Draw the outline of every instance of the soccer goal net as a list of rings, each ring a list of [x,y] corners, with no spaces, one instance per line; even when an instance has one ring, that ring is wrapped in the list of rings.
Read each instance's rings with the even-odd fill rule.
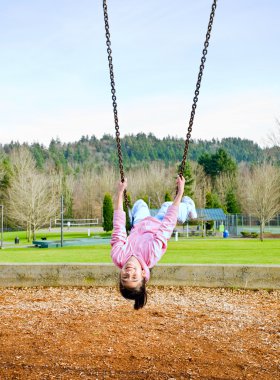
[[[63,219],[63,226],[67,227],[84,226],[92,226],[97,225],[99,224],[99,220],[98,218],[82,219],[65,219],[67,218]],[[54,224],[55,227],[61,226],[61,219],[55,219]]]

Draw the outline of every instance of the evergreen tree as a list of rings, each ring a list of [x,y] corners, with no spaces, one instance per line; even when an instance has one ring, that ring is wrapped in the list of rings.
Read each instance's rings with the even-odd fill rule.
[[[217,152],[213,154],[205,153],[200,156],[198,160],[198,163],[203,166],[205,173],[206,174],[210,176],[213,180],[219,175],[222,173],[233,173],[236,171],[237,167],[235,162],[228,154],[225,150],[220,148]]]
[[[226,195],[226,206],[227,212],[233,214],[237,214],[241,212],[240,207],[237,200],[236,195],[233,190],[230,190]]]
[[[192,172],[191,167],[189,161],[186,161],[185,167],[183,173],[184,179],[185,177],[185,182],[184,195],[191,197],[193,196],[192,185],[194,181],[194,179],[192,175]],[[180,170],[180,166],[179,165],[178,170]]]
[[[172,201],[172,198],[170,192],[167,191],[165,194],[164,202],[165,200],[165,202],[170,201]]]
[[[113,227],[113,204],[111,195],[108,193],[106,193],[104,197],[103,204],[103,227],[104,231],[109,232],[107,231],[112,231]]]
[[[12,171],[11,164],[9,158],[2,156],[4,157],[0,157],[0,175],[1,173],[0,180],[0,193],[2,189],[3,193],[10,185],[12,175]]]
[[[209,209],[210,208],[221,208],[222,206],[218,196],[216,193],[208,192],[206,195],[206,205],[205,207]]]
[[[38,143],[33,143],[30,147],[30,149],[34,158],[36,162],[36,167],[40,169],[42,169],[44,168],[45,160],[48,156],[46,149],[44,149],[44,147]]]

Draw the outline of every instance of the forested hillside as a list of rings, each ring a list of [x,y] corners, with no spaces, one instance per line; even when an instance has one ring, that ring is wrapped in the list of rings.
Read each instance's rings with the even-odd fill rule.
[[[88,167],[99,167],[104,164],[109,165],[115,165],[117,161],[115,137],[106,134],[101,139],[97,139],[94,135],[90,137],[84,135],[78,142],[68,143],[63,143],[58,140],[52,140],[47,148],[38,143],[34,143],[29,146],[35,160],[38,168],[43,168],[47,161],[53,161],[57,168],[62,168],[66,170],[72,168],[78,170],[85,165]],[[127,135],[122,138],[122,145],[124,164],[126,168],[142,163],[149,163],[153,161],[164,161],[165,163],[172,164],[180,161],[182,157],[184,146],[184,138],[168,137],[159,139],[152,134],[147,135],[143,133],[135,135]],[[191,142],[189,149],[189,159],[196,162],[203,153],[214,153],[217,149],[222,148],[238,163],[242,162],[253,163],[260,162],[264,157],[267,152],[252,141],[239,138],[225,138],[220,140],[214,139],[210,141],[204,140],[196,140]],[[1,150],[9,155],[13,148],[21,145],[16,142],[11,142],[10,144],[0,145]]]

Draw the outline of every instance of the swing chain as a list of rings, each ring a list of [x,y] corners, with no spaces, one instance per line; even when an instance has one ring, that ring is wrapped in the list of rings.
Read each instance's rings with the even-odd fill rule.
[[[109,67],[111,86],[112,101],[115,127],[115,140],[116,138],[118,156],[120,176],[121,178],[121,182],[124,182],[124,172],[122,155],[121,144],[119,128],[118,114],[117,107],[117,102],[114,77],[113,66],[112,51],[111,46],[109,26],[107,7],[106,0],[103,0],[104,21],[105,27],[105,31],[107,50]],[[124,194],[124,198],[127,209],[129,209],[129,203],[127,193],[125,189]]]
[[[206,60],[207,50],[209,46],[209,42],[211,35],[212,27],[214,19],[217,4],[217,0],[213,0],[208,27],[204,44],[204,48],[202,52],[202,55],[196,87],[194,94],[193,102],[189,122],[188,131],[186,135],[184,151],[182,161],[180,165],[178,174],[182,177],[185,168],[186,162],[192,130],[198,99],[204,68]],[[113,68],[112,55],[109,27],[107,7],[106,0],[103,0],[104,19],[106,36],[106,41],[108,57],[110,75],[111,85],[111,90],[113,103],[113,109],[115,125],[117,147],[119,163],[119,167],[121,179],[122,182],[124,182],[124,173],[122,156],[120,136],[119,128],[115,85]],[[129,208],[129,204],[126,191],[125,190],[124,196],[126,207]]]
[[[202,52],[203,54],[201,60],[201,64],[200,64],[198,77],[196,85],[196,89],[194,93],[195,95],[193,99],[192,109],[190,117],[188,131],[186,135],[185,145],[184,152],[181,164],[179,168],[179,176],[182,177],[184,172],[189,145],[195,113],[197,105],[200,87],[203,74],[204,66],[206,60],[207,50],[209,46],[209,42],[216,8],[217,4],[217,0],[213,0],[208,27],[206,35],[206,39],[204,43],[204,48]]]

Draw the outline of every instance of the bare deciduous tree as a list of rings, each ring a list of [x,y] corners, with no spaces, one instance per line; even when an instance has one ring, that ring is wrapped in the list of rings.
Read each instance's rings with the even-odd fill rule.
[[[73,198],[73,204],[74,216],[77,218],[92,218],[101,217],[101,212],[104,195],[106,193],[113,194],[115,190],[117,179],[116,171],[111,168],[105,167],[102,172],[98,173],[94,170],[87,170],[80,174],[74,185]]]
[[[13,151],[11,158],[13,170],[13,175],[10,188],[7,193],[7,214],[10,219],[19,224],[26,227],[28,241],[32,235],[33,240],[36,238],[36,231],[44,225],[48,223],[51,217],[55,216],[59,205],[59,200],[57,188],[55,182],[51,178],[39,173],[36,169],[35,161],[27,148],[22,147]]]
[[[1,165],[1,161],[0,163],[0,183],[3,179],[5,174],[5,170],[3,166]]]
[[[265,224],[280,212],[280,173],[279,168],[267,163],[255,167],[251,170],[244,168],[239,174],[239,192],[240,198],[244,211],[258,218],[260,225],[260,239],[263,240],[263,236]]]
[[[194,178],[193,189],[194,195],[193,199],[194,198],[196,205],[196,207],[200,208],[204,208],[206,203],[206,194],[211,191],[212,186],[211,183],[211,179],[206,175],[202,166],[195,162],[190,163],[192,167],[192,171]]]
[[[112,168],[106,167],[100,172],[94,170],[90,170],[82,172],[75,182],[73,194],[73,206],[75,218],[92,218],[101,217],[100,212],[102,208],[102,204],[105,193],[109,193],[114,195],[117,183],[120,179],[119,172]],[[165,195],[167,191],[175,195],[175,180],[177,173],[177,165],[167,166],[160,162],[153,162],[148,166],[129,170],[125,173],[128,178],[128,191],[133,202],[140,198],[144,198],[149,204],[151,208],[159,208],[165,199]],[[208,182],[202,168],[200,172],[203,180]],[[199,184],[201,189],[201,180]]]
[[[149,167],[143,168],[139,168],[128,173],[129,180],[128,185],[128,190],[132,197],[133,201],[140,198],[144,198],[148,197],[150,202],[151,207],[159,208],[164,201],[165,194],[167,191],[171,192],[175,192],[175,182],[176,170],[175,166],[173,167],[167,167],[162,163],[155,162],[157,163],[151,163]]]
[[[73,200],[73,209],[75,218],[92,218],[96,217],[95,210],[95,195],[97,187],[97,183],[96,174],[92,171],[87,171],[82,173],[77,180],[74,185]]]
[[[276,130],[269,133],[267,137],[267,140],[271,146],[273,146],[280,147],[280,122],[277,118],[276,120]]]
[[[267,143],[269,148],[267,149],[266,150],[266,154],[268,159],[275,162],[279,164],[280,162],[280,123],[279,119],[276,119],[276,126],[275,130],[271,131],[270,132],[265,140],[265,143]]]
[[[226,203],[226,197],[229,191],[235,188],[236,186],[236,178],[235,174],[227,173],[222,173],[221,175],[216,178],[215,184],[215,188],[219,197],[219,198],[223,205],[227,204]]]

